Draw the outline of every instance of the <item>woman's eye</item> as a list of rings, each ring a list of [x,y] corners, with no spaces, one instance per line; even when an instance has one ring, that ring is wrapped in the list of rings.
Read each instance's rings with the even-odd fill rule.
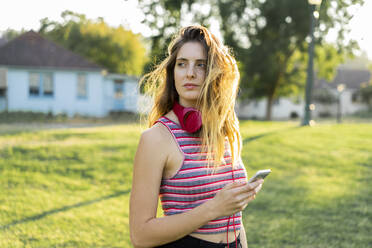
[[[207,67],[206,66],[206,64],[202,63],[197,65],[200,67],[203,68]]]
[[[177,67],[178,66],[182,67],[185,66],[185,63],[179,62],[181,63],[177,63]]]

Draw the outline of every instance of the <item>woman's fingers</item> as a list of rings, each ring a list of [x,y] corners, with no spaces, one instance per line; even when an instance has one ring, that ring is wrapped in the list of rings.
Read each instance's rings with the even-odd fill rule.
[[[257,193],[261,190],[262,186],[263,180],[258,180],[258,181],[248,184],[245,186],[240,187],[238,191],[236,193],[237,201],[239,210],[244,210],[248,204],[250,202],[254,200],[256,196]]]
[[[252,198],[253,196],[253,200],[256,194],[255,190],[251,190],[251,191],[239,194],[237,197],[238,197],[238,202],[240,202],[244,201],[249,198]]]
[[[256,188],[257,187],[261,184],[263,184],[264,180],[262,179],[260,179],[258,180],[248,184],[249,186],[250,184],[251,188]]]
[[[226,184],[223,188],[225,190],[227,190],[240,187],[246,185],[247,183],[248,182],[240,181],[236,181],[231,183]]]
[[[254,190],[256,194],[261,190],[262,186],[262,184],[259,184]]]
[[[225,189],[229,189],[238,188],[236,189],[237,191],[241,190],[245,191],[249,191],[253,190],[264,182],[264,180],[262,179],[260,179],[256,181],[251,183],[247,183],[246,181],[236,181],[228,184],[224,186]]]
[[[240,206],[238,210],[237,208],[238,211],[242,211],[247,207],[248,203],[254,200],[256,196],[256,194],[252,194],[254,195],[251,195],[245,198],[240,202]]]
[[[237,195],[239,195],[243,193],[247,193],[253,191],[256,193],[259,192],[262,186],[263,181],[261,178],[260,180],[244,185],[240,185],[242,186],[238,187],[235,189],[234,190]]]
[[[262,179],[260,179],[251,183],[248,183],[245,188],[248,192],[249,191],[254,189],[264,182],[264,180]]]
[[[261,190],[262,186],[263,180],[259,180],[248,184],[246,181],[236,181],[228,184],[223,187],[216,195],[214,199],[215,204],[217,209],[221,210],[221,216],[231,215],[231,213],[236,213],[236,212],[244,210],[248,204],[250,202],[255,199],[257,193]],[[227,201],[230,204],[226,204]]]

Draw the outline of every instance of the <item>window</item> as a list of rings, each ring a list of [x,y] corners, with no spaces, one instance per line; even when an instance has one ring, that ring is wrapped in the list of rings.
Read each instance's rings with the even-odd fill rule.
[[[5,97],[6,93],[7,84],[6,73],[7,73],[6,69],[4,69],[0,68],[0,97]]]
[[[46,73],[30,72],[29,75],[29,95],[32,96],[53,96],[54,92],[53,77],[51,73]]]
[[[39,96],[40,88],[40,77],[39,73],[30,73],[29,78],[29,92],[30,96]]]
[[[278,98],[274,100],[273,103],[273,104],[277,106],[280,105],[280,99]]]
[[[352,99],[351,98],[352,103],[361,103],[362,101],[362,97],[360,93],[358,92],[353,92],[351,97]]]
[[[120,79],[116,79],[115,81],[114,79],[114,89],[115,91],[114,95],[115,99],[122,99],[123,97],[123,86],[124,80]]]
[[[80,98],[87,98],[87,86],[86,75],[82,74],[79,74],[77,78],[77,97]]]
[[[7,96],[6,95],[6,89],[4,88],[0,88],[0,98]]]
[[[46,96],[53,96],[53,86],[52,75],[50,74],[44,74],[43,77],[43,95]]]

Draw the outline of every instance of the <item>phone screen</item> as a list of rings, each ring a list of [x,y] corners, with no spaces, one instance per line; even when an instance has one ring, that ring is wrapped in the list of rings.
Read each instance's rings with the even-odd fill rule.
[[[267,169],[265,170],[261,170],[257,171],[255,175],[250,179],[249,179],[248,183],[254,182],[255,181],[259,179],[263,179],[268,175],[271,173],[271,169]]]

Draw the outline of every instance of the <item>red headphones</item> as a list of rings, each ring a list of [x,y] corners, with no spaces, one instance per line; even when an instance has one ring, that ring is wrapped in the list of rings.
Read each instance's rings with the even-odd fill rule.
[[[175,101],[173,106],[173,110],[176,115],[177,116],[182,128],[188,132],[193,133],[197,132],[201,128],[202,124],[202,119],[200,111],[194,108],[190,107],[184,107],[180,105],[177,101]]]

